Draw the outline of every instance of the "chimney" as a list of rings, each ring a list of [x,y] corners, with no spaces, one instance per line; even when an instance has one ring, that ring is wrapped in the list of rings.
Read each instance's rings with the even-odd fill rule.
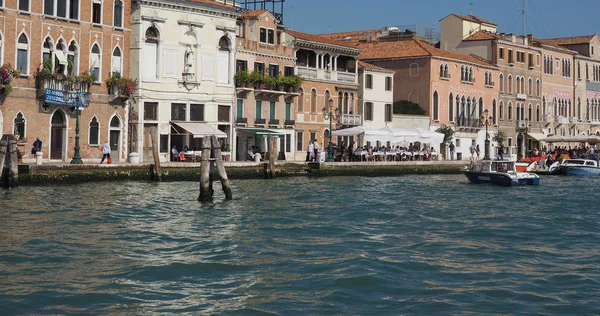
[[[516,43],[516,38],[515,34],[509,34],[510,41],[514,43]]]
[[[527,34],[527,39],[528,43],[533,43],[533,34]]]

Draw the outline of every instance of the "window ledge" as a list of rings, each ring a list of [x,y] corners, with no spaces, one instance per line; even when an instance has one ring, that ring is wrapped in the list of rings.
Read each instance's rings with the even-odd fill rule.
[[[55,20],[67,22],[69,21],[69,19],[65,17],[55,17]]]
[[[113,26],[113,30],[120,31],[124,31],[124,28],[119,26]]]
[[[24,15],[31,16],[31,12],[29,11],[24,11],[18,10],[17,13],[21,15]]]
[[[30,78],[30,75],[28,74],[20,74],[19,77],[22,78]]]
[[[448,81],[451,79],[448,77],[440,77],[440,80]]]
[[[71,23],[80,24],[80,21],[76,19],[69,19],[70,24]]]
[[[96,23],[92,22],[91,25],[92,27],[96,27],[103,28],[103,25],[99,23]]]

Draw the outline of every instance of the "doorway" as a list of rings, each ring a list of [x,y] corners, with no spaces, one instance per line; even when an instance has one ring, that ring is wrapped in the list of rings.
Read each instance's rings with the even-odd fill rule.
[[[63,154],[65,130],[65,117],[62,111],[58,110],[53,114],[51,121],[51,126],[50,149],[50,159],[57,160],[63,160]]]
[[[115,115],[110,121],[109,144],[111,148],[111,158],[115,161],[120,161],[120,151],[121,145],[120,147],[121,141],[120,143],[121,128],[120,119]]]

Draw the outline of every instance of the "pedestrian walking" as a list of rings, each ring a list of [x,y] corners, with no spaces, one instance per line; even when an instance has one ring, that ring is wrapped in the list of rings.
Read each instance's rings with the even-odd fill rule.
[[[110,155],[111,149],[108,141],[105,141],[103,145],[102,146],[102,150],[103,156],[100,163],[101,164],[103,163],[106,158],[108,164],[110,164],[112,161]]]

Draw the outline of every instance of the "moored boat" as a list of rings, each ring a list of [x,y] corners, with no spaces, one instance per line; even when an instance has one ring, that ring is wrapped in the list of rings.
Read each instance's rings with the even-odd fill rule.
[[[472,161],[469,165],[460,170],[468,179],[472,183],[490,183],[508,186],[515,185],[537,185],[540,183],[540,179],[537,174],[526,172],[517,172],[515,162],[506,160],[480,160],[476,161]]]
[[[566,159],[558,166],[560,174],[571,175],[600,176],[600,167],[598,167],[598,163],[596,160],[586,159]]]

